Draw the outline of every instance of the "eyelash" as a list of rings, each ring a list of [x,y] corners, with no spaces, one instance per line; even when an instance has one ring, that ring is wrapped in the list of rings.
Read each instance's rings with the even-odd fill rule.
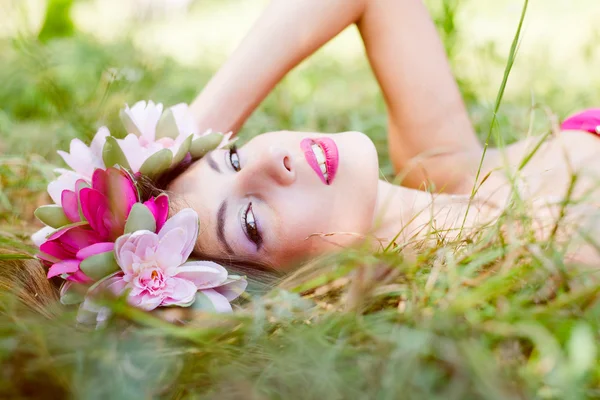
[[[246,235],[251,241],[255,243],[258,249],[260,249],[262,242],[262,237],[257,227],[256,223],[256,219],[253,212],[252,207],[252,202],[249,202],[247,207],[242,216],[244,224],[244,231]],[[251,215],[251,218],[248,216]]]
[[[244,232],[250,241],[256,244],[258,250],[261,248],[262,242],[262,237],[257,227],[256,223],[256,219],[253,212],[252,207],[252,202],[249,202],[247,207],[242,216],[243,220]],[[241,170],[239,156],[237,151],[237,147],[235,145],[230,148],[228,155],[229,162],[232,168],[237,172]],[[248,216],[251,215],[251,218]]]
[[[229,162],[232,168],[237,172],[241,170],[240,162],[239,157],[237,150],[237,148],[234,144],[230,149],[228,154]]]

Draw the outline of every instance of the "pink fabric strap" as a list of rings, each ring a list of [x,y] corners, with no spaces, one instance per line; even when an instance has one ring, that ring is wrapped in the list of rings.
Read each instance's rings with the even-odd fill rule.
[[[600,135],[600,108],[595,108],[593,109],[588,109],[573,115],[565,119],[560,127],[564,130],[582,130],[598,134]]]

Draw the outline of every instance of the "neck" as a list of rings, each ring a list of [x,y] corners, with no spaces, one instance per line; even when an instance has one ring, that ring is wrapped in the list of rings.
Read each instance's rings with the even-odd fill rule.
[[[385,247],[391,242],[403,247],[415,242],[420,242],[428,237],[435,230],[436,238],[443,237],[447,239],[456,238],[463,223],[464,217],[468,207],[469,195],[432,194],[428,192],[405,188],[379,180],[375,217],[372,230],[373,234],[381,243]],[[487,213],[483,213],[481,208],[471,205],[464,227],[471,228],[483,219],[487,220],[492,216]]]

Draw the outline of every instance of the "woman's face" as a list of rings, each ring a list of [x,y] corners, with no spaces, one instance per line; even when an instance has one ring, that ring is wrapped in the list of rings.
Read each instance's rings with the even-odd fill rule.
[[[378,161],[375,147],[366,135],[356,132],[326,134],[280,131],[259,135],[237,150],[215,150],[194,164],[170,185],[169,190],[179,196],[185,206],[193,208],[200,216],[200,233],[196,249],[207,256],[227,259],[231,256],[269,264],[278,269],[284,269],[291,264],[355,242],[371,228],[375,210],[378,176]]]

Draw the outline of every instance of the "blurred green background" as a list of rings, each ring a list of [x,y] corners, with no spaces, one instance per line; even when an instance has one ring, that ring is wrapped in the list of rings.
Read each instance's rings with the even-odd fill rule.
[[[275,291],[275,296],[254,299],[249,311],[221,317],[202,316],[193,326],[179,327],[155,321],[143,312],[122,308],[119,314],[147,328],[139,329],[116,324],[106,331],[84,332],[73,327],[70,314],[53,322],[0,311],[0,392],[33,396],[111,399],[162,396],[166,398],[311,398],[348,398],[362,392],[362,398],[462,399],[467,398],[598,398],[600,377],[597,350],[600,315],[598,285],[571,290],[560,264],[560,254],[545,243],[532,243],[504,260],[497,255],[510,251],[482,240],[463,258],[452,245],[422,252],[414,263],[400,254],[347,254],[330,261],[323,277],[307,282],[320,287],[313,294],[317,308],[292,293]],[[167,104],[191,101],[240,41],[267,2],[259,0],[0,0],[0,246],[32,251],[23,244],[34,227],[33,209],[48,202],[44,191],[55,167],[63,165],[55,150],[67,147],[72,137],[91,138],[99,126],[107,124],[113,133],[122,133],[117,112],[125,103],[147,98]],[[600,107],[600,8],[597,0],[532,0],[529,5],[516,60],[498,116],[497,132],[510,142],[529,133],[538,134],[548,130],[552,116],[560,118],[585,107]],[[240,133],[243,139],[270,130],[364,131],[377,142],[384,173],[391,174],[386,147],[386,114],[381,94],[368,66],[356,28],[350,28],[289,74],[253,115]],[[487,135],[496,98],[523,3],[519,0],[428,0],[429,5],[477,131],[483,137]],[[377,303],[362,312],[342,312],[349,299],[339,294],[350,281],[342,276],[354,265],[381,264],[398,267],[399,274],[392,284],[378,288]],[[516,265],[497,274],[486,274],[505,261]],[[531,257],[532,248],[547,258]],[[360,298],[361,287],[350,293]]]
[[[74,136],[89,140],[99,126],[107,124],[114,134],[120,134],[117,110],[127,103],[149,98],[170,105],[180,102],[191,102],[244,36],[267,2],[262,0],[0,0],[0,215],[0,221],[9,231],[31,221],[32,211],[43,199],[45,182],[52,177],[52,166],[62,166],[55,149],[65,148]],[[600,105],[600,52],[596,51],[600,42],[600,8],[595,0],[535,0],[529,5],[514,67],[510,77],[498,118],[497,132],[509,142],[526,135],[533,120],[533,134],[549,129],[549,114],[561,118],[582,108]],[[389,175],[393,172],[387,158],[385,109],[381,94],[366,60],[357,29],[350,27],[290,73],[251,117],[241,132],[242,139],[266,131],[283,129],[331,132],[357,130],[368,133],[378,145],[383,173]],[[427,1],[441,35],[458,82],[477,130],[483,138],[488,132],[494,104],[522,6],[520,0],[481,1],[469,0]]]
[[[65,147],[73,137],[89,138],[101,124],[116,126],[116,110],[126,103],[148,98],[165,103],[190,102],[236,46],[267,3],[261,0],[0,0],[0,153],[29,157],[35,154],[58,164],[55,149]],[[500,117],[500,132],[510,141],[527,133],[531,109],[543,110],[537,114],[538,130],[546,129],[544,109],[562,117],[581,108],[600,104],[600,52],[596,51],[600,40],[600,8],[595,0],[537,0],[530,2],[515,66],[509,80]],[[352,26],[292,72],[261,106],[244,127],[242,137],[276,129],[335,131],[358,130],[368,133],[379,144],[384,172],[391,172],[385,149],[386,117],[380,92],[366,61],[357,30]],[[478,133],[487,133],[492,109],[522,5],[518,0],[485,1],[465,0],[428,1]]]

